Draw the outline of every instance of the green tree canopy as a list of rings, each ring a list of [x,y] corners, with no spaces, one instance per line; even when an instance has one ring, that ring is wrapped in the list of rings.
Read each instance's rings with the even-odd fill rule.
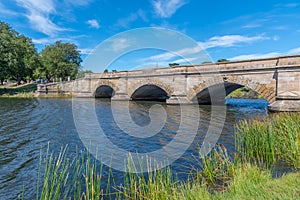
[[[180,65],[177,63],[169,63],[169,67],[173,67],[178,66]]]
[[[217,60],[217,62],[229,62],[229,60],[227,59],[221,59]]]
[[[33,72],[36,67],[39,66],[39,62],[38,55],[34,46],[31,39],[19,34],[18,32],[13,29],[7,24],[0,21],[0,79],[3,84],[3,80],[8,78],[16,80],[19,85],[21,80],[32,77]]]
[[[61,41],[57,41],[54,45],[49,45],[44,48],[41,53],[41,58],[43,66],[42,70],[41,68],[36,70],[36,75],[38,75],[44,73],[44,74],[48,80],[55,78],[61,78],[65,81],[69,75],[72,79],[75,79],[78,72],[79,72],[80,68],[80,64],[82,60],[80,56],[80,52],[75,44],[67,43],[62,43]]]
[[[80,70],[78,73],[76,78],[79,78],[77,79],[82,78],[84,77],[86,73],[94,73],[90,70]]]

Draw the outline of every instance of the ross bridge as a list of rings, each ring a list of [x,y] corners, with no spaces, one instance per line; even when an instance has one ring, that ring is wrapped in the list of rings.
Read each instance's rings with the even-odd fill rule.
[[[300,111],[300,55],[294,55],[271,58],[229,62],[214,63],[197,65],[181,66],[162,68],[104,73],[86,74],[84,78],[69,82],[54,83],[45,85],[39,85],[38,90],[38,95],[41,96],[57,93],[69,94],[75,97],[104,98],[111,98],[111,100],[155,100],[166,101],[167,104],[218,104],[223,103],[226,96],[233,91],[242,87],[247,87],[257,92],[270,103],[269,110],[274,111]]]

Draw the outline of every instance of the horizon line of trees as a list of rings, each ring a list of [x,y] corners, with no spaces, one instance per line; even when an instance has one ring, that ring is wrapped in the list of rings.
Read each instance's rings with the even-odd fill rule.
[[[51,81],[57,79],[67,80],[68,78],[75,79],[78,73],[82,73],[82,69],[80,64],[82,60],[80,55],[80,51],[76,45],[71,43],[62,43],[61,41],[57,41],[53,44],[47,45],[39,54],[33,43],[32,39],[21,34],[16,31],[6,23],[0,20],[0,85],[6,80],[14,80],[20,85],[21,81],[28,82],[39,79],[44,79]]]

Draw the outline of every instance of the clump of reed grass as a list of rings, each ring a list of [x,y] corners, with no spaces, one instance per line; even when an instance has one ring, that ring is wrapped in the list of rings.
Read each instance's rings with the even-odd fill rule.
[[[198,171],[198,177],[200,177],[200,181],[207,183],[213,190],[225,190],[227,187],[232,178],[235,171],[236,166],[235,166],[234,162],[228,154],[227,149],[222,145],[216,145],[211,151],[211,152],[206,155],[205,156],[200,154],[200,156],[202,163],[202,171]]]
[[[79,154],[77,151],[75,158],[69,160],[67,152],[68,147],[62,148],[59,153],[58,156],[54,156],[54,152],[49,153],[49,144],[47,150],[45,157],[43,158],[41,149],[40,160],[38,174],[38,178],[36,199],[46,200],[51,199],[56,200],[63,199],[72,199],[89,200],[94,200],[101,199],[105,196],[104,191],[101,187],[102,181],[102,165],[97,165],[96,160],[92,160],[89,154],[82,152]],[[42,179],[42,184],[39,183]]]
[[[128,162],[124,171],[124,182],[118,185],[114,181],[112,169],[108,172],[108,178],[103,181],[102,169],[102,165],[97,163],[87,152],[76,153],[75,158],[68,160],[67,147],[61,149],[60,153],[55,158],[54,154],[49,152],[49,146],[44,158],[41,154],[38,178],[43,183],[38,182],[36,199],[72,199],[76,200],[125,199],[139,200],[140,199],[151,199],[155,200],[162,199],[242,199],[283,198],[287,199],[296,198],[300,198],[299,181],[299,173],[293,174],[287,177],[283,177],[281,182],[272,179],[270,170],[262,169],[256,166],[256,163],[262,163],[273,164],[277,162],[284,162],[299,168],[300,156],[300,123],[300,115],[295,113],[281,113],[264,120],[244,121],[238,125],[235,133],[236,137],[236,146],[237,154],[233,159],[229,156],[225,147],[220,145],[215,146],[209,154],[205,155],[200,155],[202,166],[202,171],[196,171],[196,177],[191,177],[185,182],[180,182],[172,172],[171,167],[153,169],[149,168],[147,173],[130,173],[133,171],[137,171],[133,161],[129,158]],[[277,188],[278,192],[271,188]]]
[[[247,121],[243,121],[237,126],[235,134],[236,138],[236,148],[238,153],[238,157],[244,160],[244,162],[257,162],[260,164],[265,164],[269,166],[276,163],[283,162],[290,165],[300,169],[300,115],[297,113],[278,113],[280,114],[275,114],[266,119],[262,121],[257,120]]]
[[[124,185],[120,187],[119,196],[125,199],[167,199],[168,197],[178,185],[177,179],[172,173],[171,167],[168,167],[160,169],[159,164],[153,169],[149,166],[151,166],[149,159],[147,162],[147,173],[131,173],[132,171],[136,171],[136,167],[140,166],[135,166],[129,154],[127,169],[125,167],[124,180]]]

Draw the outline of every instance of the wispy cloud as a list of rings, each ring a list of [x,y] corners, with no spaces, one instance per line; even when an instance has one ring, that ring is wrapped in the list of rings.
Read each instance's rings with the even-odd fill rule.
[[[154,10],[155,14],[162,18],[168,18],[172,16],[178,9],[187,3],[186,0],[153,0],[152,3]]]
[[[161,62],[167,61],[170,62],[174,62],[178,63],[185,62],[201,61],[201,59],[205,58],[205,49],[220,47],[230,47],[235,46],[241,44],[248,44],[254,42],[263,40],[270,39],[269,37],[261,36],[255,36],[251,37],[239,35],[227,35],[223,36],[219,36],[211,37],[211,38],[204,42],[198,42],[199,45],[194,47],[188,48],[179,49],[178,51],[174,52],[167,52],[141,59],[141,61],[148,62],[150,61],[155,62],[159,60]],[[178,57],[182,57],[179,60]],[[250,56],[252,55],[248,55],[246,56]]]
[[[18,15],[18,13],[14,11],[10,10],[4,5],[0,2],[0,14],[5,15],[10,15],[11,16]]]
[[[88,20],[86,23],[90,25],[90,27],[98,29],[100,28],[100,26],[97,20],[95,19],[90,19],[92,20]]]
[[[175,60],[174,60],[171,62],[169,63],[191,63],[198,60],[200,58],[196,57],[192,57],[188,58],[183,58]]]
[[[55,6],[53,0],[42,1],[38,0],[16,0],[16,1],[19,5],[27,10],[27,12],[25,15],[28,19],[32,27],[36,30],[45,34],[49,36],[54,36],[57,32],[66,30],[58,26],[53,22],[51,21],[50,16],[51,14],[55,14],[56,12]]]
[[[238,60],[242,60],[255,59],[266,58],[279,56],[283,55],[300,54],[300,47],[297,47],[284,52],[273,52],[262,54],[251,54],[239,55],[228,59],[233,61]]]
[[[260,54],[251,54],[241,55],[230,58],[228,59],[233,61],[240,60],[244,60],[255,59],[264,58],[275,57],[281,55],[281,53],[277,52],[270,52],[272,53]]]
[[[253,28],[257,28],[263,26],[261,24],[257,23],[250,23],[241,27],[244,28],[250,28],[248,29]]]
[[[32,41],[33,43],[38,44],[46,45],[55,43],[57,41],[69,42],[76,43],[76,40],[74,38],[70,37],[66,38],[68,37],[48,37],[50,38],[46,38],[32,39]]]
[[[226,35],[224,36],[215,36],[209,39],[208,41],[198,43],[205,49],[213,48],[218,47],[231,47],[239,44],[246,43],[252,43],[258,41],[270,39],[271,38],[260,35],[251,37],[239,35]]]
[[[142,19],[144,21],[148,21],[148,20],[145,13],[142,9],[140,9],[137,11],[132,13],[128,16],[124,18],[119,19],[115,25],[115,27],[118,27],[129,28],[130,24],[135,21],[139,19]]]
[[[300,47],[296,48],[295,48],[288,51],[288,54],[300,54]]]
[[[38,38],[34,38],[32,39],[33,43],[37,44],[46,45],[55,43],[56,41],[69,42],[73,43],[77,45],[78,45],[79,38],[83,38],[88,36],[86,35],[72,35],[74,36],[60,37],[52,37]]]
[[[64,3],[70,4],[76,6],[86,6],[93,2],[95,0],[64,0]]]
[[[110,39],[110,43],[111,43],[109,47],[111,49],[115,52],[118,52],[124,49],[125,49],[130,46],[130,44],[128,40],[129,39],[123,38],[113,38],[115,39]]]
[[[80,48],[79,50],[82,55],[88,55],[92,53],[94,49],[88,48]]]
[[[300,4],[298,3],[290,3],[284,4],[280,3],[282,4],[276,4],[275,7],[282,7],[291,8],[298,7]]]

